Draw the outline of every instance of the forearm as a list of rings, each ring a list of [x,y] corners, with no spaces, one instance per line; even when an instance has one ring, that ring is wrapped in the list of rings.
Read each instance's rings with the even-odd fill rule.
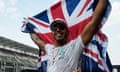
[[[45,43],[35,34],[32,33],[30,34],[31,38],[36,45],[41,49],[44,50]]]
[[[98,4],[97,5],[93,14],[92,20],[86,25],[81,35],[81,36],[83,40],[83,42],[86,46],[88,43],[92,38],[95,33],[98,29],[98,26],[101,22],[104,15],[105,11],[107,7],[107,0],[99,0]]]
[[[96,25],[100,24],[105,13],[105,11],[107,7],[107,2],[109,1],[105,0],[99,0],[97,5],[94,11],[93,16],[91,22],[91,23]]]

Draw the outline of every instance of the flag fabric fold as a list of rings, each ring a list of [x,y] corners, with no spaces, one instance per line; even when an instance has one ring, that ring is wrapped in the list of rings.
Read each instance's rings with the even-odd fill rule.
[[[53,38],[52,37],[51,32],[49,28],[50,25],[52,21],[58,18],[62,19],[66,22],[68,26],[69,32],[68,42],[72,40],[78,36],[79,35],[80,35],[85,26],[86,25],[87,25],[92,18],[92,16],[94,12],[94,10],[98,1],[99,0],[60,0],[55,4],[42,12],[38,13],[38,14],[31,17],[28,17],[27,22],[26,24],[23,24],[22,28],[21,26],[21,31],[27,33],[36,33],[44,42],[54,44],[55,42]],[[108,0],[108,5],[106,11],[102,20],[100,30],[95,34],[93,38],[89,44],[87,48],[86,47],[82,54],[82,61],[80,61],[82,65],[82,72],[112,72],[112,67],[107,51],[107,46],[108,40],[105,34],[104,35],[101,31],[102,26],[104,25],[108,18],[109,14],[111,10],[111,5],[109,1]],[[40,56],[40,60],[37,60],[41,63],[39,63],[40,68],[46,68],[47,66],[47,62],[46,64],[47,59],[45,54],[43,54]],[[47,70],[44,70],[40,72],[44,72]],[[41,65],[44,64],[46,65]],[[44,62],[46,63],[43,63]]]

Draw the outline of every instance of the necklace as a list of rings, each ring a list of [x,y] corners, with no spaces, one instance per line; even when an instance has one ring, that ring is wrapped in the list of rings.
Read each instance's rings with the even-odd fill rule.
[[[55,60],[58,55],[58,54],[63,55],[65,54],[65,49],[63,48],[53,48],[53,55],[52,53],[53,58],[53,62],[52,62],[54,65]],[[55,50],[54,51],[54,49],[55,49]],[[57,51],[56,52],[56,50],[57,50]],[[63,56],[62,55],[62,57],[63,57]]]
[[[54,64],[56,58],[59,52],[60,48],[56,49],[58,48],[53,48],[52,54],[53,62],[52,63]],[[57,51],[56,52],[56,50],[57,50]]]

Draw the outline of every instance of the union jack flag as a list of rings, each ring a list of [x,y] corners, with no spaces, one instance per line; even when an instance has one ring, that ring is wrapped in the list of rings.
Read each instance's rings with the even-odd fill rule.
[[[42,12],[41,12],[38,14],[31,17],[28,17],[27,21],[28,21],[27,23],[23,25],[21,29],[23,32],[30,33],[30,32],[35,33],[41,38],[44,42],[54,44],[54,39],[52,37],[51,32],[49,28],[50,25],[52,21],[58,18],[63,19],[68,25],[69,29],[69,33],[68,42],[73,39],[77,37],[81,33],[85,26],[92,18],[92,16],[94,12],[94,10],[97,4],[98,0],[61,0],[55,4]],[[94,36],[90,43],[89,44],[87,48],[86,47],[82,55],[82,63],[81,61],[82,67],[82,72],[112,72],[112,66],[107,53],[107,49],[106,51],[108,41],[106,36],[99,30]],[[42,53],[39,60],[38,60],[40,64],[39,67],[41,67],[43,71],[40,72],[44,72],[47,70],[45,70],[47,65],[46,61],[47,61],[46,55],[43,53]],[[111,10],[111,6],[108,0],[108,5],[102,21],[100,29],[106,21],[108,17]]]

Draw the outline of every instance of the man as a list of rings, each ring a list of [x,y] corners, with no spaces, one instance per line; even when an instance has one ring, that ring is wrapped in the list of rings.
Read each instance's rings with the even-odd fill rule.
[[[95,9],[94,12],[92,19],[85,27],[82,32],[81,35],[80,35],[76,38],[68,43],[67,42],[67,38],[69,34],[68,27],[67,29],[67,24],[62,20],[56,19],[58,20],[53,21],[50,26],[50,28],[52,32],[53,37],[55,41],[55,44],[54,45],[45,43],[45,42],[40,39],[36,34],[32,34],[32,33],[30,34],[32,39],[39,47],[40,48],[44,51],[46,51],[46,53],[48,57],[48,61],[47,72],[72,72],[72,71],[76,72],[79,70],[75,70],[78,68],[78,64],[80,55],[82,52],[82,51],[85,47],[89,43],[93,36],[96,32],[98,29],[98,27],[101,22],[102,18],[104,15],[104,13],[106,9],[107,4],[107,0],[99,0]]]

